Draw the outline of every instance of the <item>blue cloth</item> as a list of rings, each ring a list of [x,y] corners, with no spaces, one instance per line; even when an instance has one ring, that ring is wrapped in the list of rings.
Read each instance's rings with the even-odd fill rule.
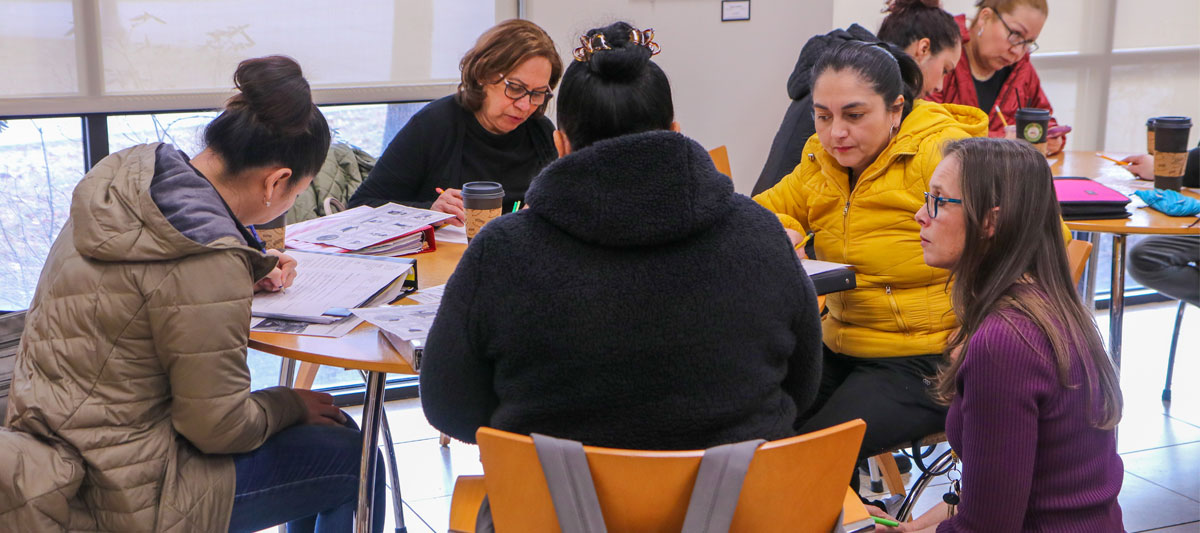
[[[254,532],[287,522],[288,532],[321,533],[352,531],[356,505],[361,453],[362,436],[348,416],[348,427],[301,424],[281,431],[256,450],[234,456],[236,472],[236,489],[230,527],[230,532]],[[380,533],[383,529],[385,508],[385,465],[381,454],[377,459],[373,512],[373,532]]]
[[[1155,190],[1139,190],[1134,193],[1150,207],[1170,216],[1189,216],[1200,214],[1200,201],[1183,195],[1175,190],[1153,189]]]

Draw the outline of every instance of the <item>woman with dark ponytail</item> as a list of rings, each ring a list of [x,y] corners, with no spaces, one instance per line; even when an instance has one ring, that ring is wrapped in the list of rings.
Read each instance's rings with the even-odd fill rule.
[[[961,39],[957,24],[952,16],[940,7],[940,0],[889,0],[884,11],[888,13],[882,22],[877,36],[857,24],[809,39],[803,48],[787,86],[789,96],[792,100],[772,144],[768,159],[753,190],[753,194],[758,194],[776,184],[800,163],[804,145],[815,132],[812,114],[812,67],[824,52],[846,41],[888,42],[902,49],[919,65],[924,82],[915,97],[924,99],[933,92],[942,90],[942,80],[958,63],[961,51]]]
[[[70,217],[51,250],[27,319],[0,447],[0,531],[254,531],[292,520],[292,531],[349,531],[353,517],[362,437],[327,394],[277,387],[251,392],[246,356],[253,292],[281,290],[296,276],[294,259],[263,248],[246,226],[268,222],[285,213],[322,165],[331,134],[296,61],[276,55],[242,61],[233,78],[238,90],[204,132],[208,147],[192,158],[167,143],[138,145],[106,157],[89,172],[74,190]],[[383,480],[376,480],[378,510],[382,510]]]
[[[777,214],[802,256],[806,234],[813,233],[816,259],[852,264],[856,271],[857,289],[830,294],[825,301],[829,312],[823,318],[824,364],[822,385],[814,406],[800,416],[801,432],[814,431],[860,417],[868,423],[861,452],[865,458],[943,429],[946,409],[930,398],[926,378],[936,374],[947,337],[957,325],[947,290],[947,272],[927,266],[921,260],[921,241],[913,213],[923,205],[923,194],[946,141],[986,134],[987,116],[972,107],[912,101],[921,86],[921,72],[915,61],[896,46],[851,41],[824,53],[813,69],[813,112],[818,133],[807,142],[801,163],[777,185],[754,198],[759,203]]]
[[[652,32],[620,22],[587,32],[566,71],[558,96],[556,144],[562,156],[540,174],[529,191],[529,208],[489,223],[472,242],[450,281],[426,345],[421,372],[422,405],[431,424],[457,439],[473,442],[479,426],[576,439],[590,445],[642,449],[693,449],[756,438],[774,439],[795,435],[793,420],[813,401],[819,376],[820,328],[815,294],[775,216],[734,192],[732,182],[716,170],[704,148],[677,132],[668,77],[650,57],[660,50]]]

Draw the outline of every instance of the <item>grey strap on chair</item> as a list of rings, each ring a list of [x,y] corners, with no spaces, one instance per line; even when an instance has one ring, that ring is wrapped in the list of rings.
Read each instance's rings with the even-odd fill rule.
[[[681,533],[725,533],[729,531],[739,498],[744,479],[757,448],[767,441],[760,439],[712,447],[705,451],[693,489]]]
[[[556,438],[535,433],[531,435],[543,470],[561,530],[565,533],[606,533],[606,529],[585,453],[582,444],[577,441]]]

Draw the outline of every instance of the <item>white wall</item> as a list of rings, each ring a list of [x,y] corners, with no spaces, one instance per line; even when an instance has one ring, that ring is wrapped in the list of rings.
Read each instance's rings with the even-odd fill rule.
[[[671,80],[676,116],[684,132],[707,148],[728,145],[735,188],[748,195],[757,179],[789,101],[785,86],[803,43],[813,35],[830,31],[833,8],[833,0],[752,0],[750,21],[721,23],[719,0],[526,0],[526,17],[545,28],[555,41],[563,57],[569,59],[583,31],[622,19],[642,28],[652,27],[663,52],[654,58]]]

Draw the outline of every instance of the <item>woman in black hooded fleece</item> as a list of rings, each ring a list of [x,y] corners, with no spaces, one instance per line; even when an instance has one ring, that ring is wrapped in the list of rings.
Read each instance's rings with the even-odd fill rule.
[[[651,35],[620,22],[589,32],[564,77],[557,102],[559,129],[554,136],[562,158],[548,166],[534,181],[528,193],[529,209],[491,221],[472,241],[448,285],[424,352],[420,380],[423,410],[433,426],[458,439],[472,443],[480,425],[525,434],[537,432],[600,446],[641,449],[694,449],[757,438],[776,439],[794,435],[794,418],[814,400],[820,371],[821,332],[815,293],[776,217],[735,191],[729,178],[717,172],[703,147],[677,132],[667,77],[649,58],[659,49]]]

